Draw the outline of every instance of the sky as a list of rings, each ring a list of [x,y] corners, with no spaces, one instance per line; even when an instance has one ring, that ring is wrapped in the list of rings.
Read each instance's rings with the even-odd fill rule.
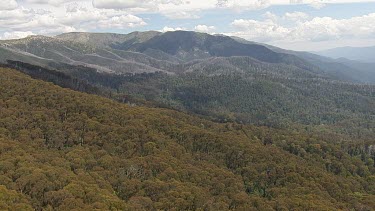
[[[240,37],[249,40],[273,45],[287,49],[310,51],[317,51],[331,48],[347,46],[375,46],[375,0],[237,0],[0,0],[0,39],[14,39],[26,37],[32,35],[41,35],[52,36],[63,33],[80,31],[81,32],[106,32],[126,34],[135,31],[146,31],[153,30],[163,32],[177,30],[186,30]]]

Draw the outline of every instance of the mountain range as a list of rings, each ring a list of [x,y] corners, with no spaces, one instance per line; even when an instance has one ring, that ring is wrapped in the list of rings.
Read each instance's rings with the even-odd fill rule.
[[[179,31],[162,33],[150,31],[151,32],[135,32],[128,34],[88,33],[71,33],[59,35],[55,37],[33,36],[24,39],[0,41],[0,61],[35,78],[49,81],[62,86],[80,91],[84,90],[124,102],[168,108],[186,112],[216,121],[223,122],[231,121],[282,128],[299,127],[312,131],[327,129],[333,132],[353,138],[362,138],[371,139],[375,125],[375,87],[371,84],[375,78],[375,73],[368,65],[350,60],[328,58],[306,52],[296,52],[232,37],[185,31]]]
[[[169,32],[163,33],[151,31],[149,32],[136,32],[124,35],[120,34],[80,33],[71,33],[59,35],[55,37],[33,36],[24,39],[4,41],[0,41],[0,61],[5,62],[9,59],[22,61],[47,67],[52,63],[59,63],[91,67],[103,72],[110,72],[118,74],[127,73],[162,72],[171,74],[189,71],[192,64],[208,65],[206,60],[217,58],[224,60],[231,57],[249,57],[257,61],[270,65],[280,64],[287,65],[324,77],[354,82],[374,83],[374,71],[361,68],[356,68],[352,65],[335,60],[304,52],[290,51],[266,45],[226,36],[183,31]],[[235,66],[231,69],[239,68]]]
[[[368,65],[348,59],[333,59],[306,52],[291,51],[234,37],[182,31],[164,33],[156,32],[136,32],[128,34],[69,33],[53,37],[33,36],[17,40],[0,41],[0,210],[352,210],[371,211],[375,206],[375,96],[374,73]]]

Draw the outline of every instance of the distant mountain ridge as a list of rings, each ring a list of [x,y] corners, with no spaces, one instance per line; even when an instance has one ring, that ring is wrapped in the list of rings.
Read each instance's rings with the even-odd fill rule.
[[[343,47],[337,48],[321,51],[315,52],[315,53],[323,56],[330,57],[335,59],[344,58],[351,60],[354,60],[367,63],[375,63],[375,46],[370,46],[372,47]]]
[[[185,68],[193,61],[200,62],[201,66],[210,63],[201,60],[217,58],[241,57],[247,61],[246,57],[252,58],[265,64],[286,65],[299,69],[303,72],[307,71],[319,77],[356,82],[374,83],[372,75],[373,73],[335,60],[304,52],[298,52],[286,50],[267,45],[244,40],[240,38],[185,31],[168,32],[164,33],[153,31],[146,32],[135,32],[128,34],[94,33],[77,32],[62,34],[54,37],[34,36],[18,40],[0,41],[0,62],[4,63],[9,59],[30,63],[47,67],[51,67],[50,63],[59,63],[73,65],[81,65],[93,68],[99,71],[118,74],[129,73],[141,73],[164,72],[169,74],[182,73],[190,70]],[[245,68],[234,65],[228,71]]]
[[[147,32],[133,32],[129,34],[125,34],[103,33],[94,33],[76,32],[66,33],[58,35],[54,38],[56,38],[67,41],[72,41],[89,44],[89,45],[103,47],[112,47],[117,45],[115,44],[121,44],[127,42],[134,43],[146,41],[158,35],[162,32],[152,31]]]
[[[316,54],[308,52],[287,50],[273,46],[262,44],[273,51],[282,53],[291,54],[299,57],[312,64],[316,65],[321,70],[332,76],[333,76],[337,79],[356,82],[367,83],[375,83],[375,60],[372,63],[356,61],[347,59],[336,59],[324,56],[317,53]],[[256,43],[237,37],[232,37],[240,42],[249,43]]]

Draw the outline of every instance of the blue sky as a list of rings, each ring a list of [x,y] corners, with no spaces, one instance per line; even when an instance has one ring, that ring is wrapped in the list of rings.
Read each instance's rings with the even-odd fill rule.
[[[331,4],[320,9],[316,9],[308,5],[294,5],[272,6],[264,9],[238,12],[234,12],[230,10],[222,10],[220,13],[215,10],[202,11],[198,15],[202,18],[196,19],[170,19],[159,14],[139,15],[143,18],[148,20],[149,25],[142,27],[142,30],[158,30],[164,26],[167,25],[171,27],[179,27],[194,28],[197,24],[215,25],[218,31],[225,31],[230,24],[235,19],[246,19],[263,20],[262,15],[268,11],[280,16],[281,16],[288,12],[297,12],[295,11],[303,12],[313,17],[322,17],[326,16],[338,19],[352,18],[353,17],[366,15],[375,12],[375,3],[353,3],[351,4]]]
[[[371,1],[359,0],[355,1],[349,0],[2,0],[0,7],[0,39],[9,39],[20,38],[32,35],[42,35],[53,36],[57,34],[75,31],[127,33],[134,31],[140,31],[155,30],[159,31],[184,30],[191,30],[214,34],[222,34],[241,37],[253,41],[266,43],[289,49],[314,51],[343,46],[375,46],[375,0]]]

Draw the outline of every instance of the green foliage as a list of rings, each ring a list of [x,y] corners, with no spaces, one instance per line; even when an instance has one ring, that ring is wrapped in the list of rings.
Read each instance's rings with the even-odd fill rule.
[[[359,85],[325,79],[307,71],[289,66],[275,65],[266,65],[249,58],[238,57],[225,59],[213,59],[205,65],[200,62],[191,64],[185,68],[192,69],[190,73],[170,75],[159,72],[155,73],[131,74],[119,75],[100,73],[88,67],[57,64],[53,64],[60,72],[19,62],[8,61],[10,65],[35,78],[45,80],[67,88],[108,97],[122,102],[133,103],[151,106],[166,107],[198,114],[216,121],[224,122],[233,121],[288,129],[299,127],[304,130],[322,133],[333,133],[359,139],[371,139],[374,133],[375,123],[375,96],[374,85]],[[233,70],[231,65],[242,69]]]
[[[372,139],[375,126],[375,96],[374,86],[368,85],[355,85],[342,82],[311,78],[296,79],[268,76],[255,73],[246,75],[240,74],[209,75],[195,72],[176,76],[162,75],[147,76],[137,80],[124,80],[120,92],[165,104],[170,107],[203,115],[223,122],[232,121],[283,128],[291,128],[291,125],[305,125],[308,130],[320,131],[327,130],[339,134],[344,134],[354,138],[367,139]],[[141,77],[136,75],[128,78],[137,78]]]
[[[14,70],[0,68],[0,206],[5,209],[70,210],[219,210],[336,210],[341,209],[370,210],[374,207],[375,195],[375,183],[373,161],[365,154],[361,160],[361,152],[371,151],[372,145],[362,150],[353,144],[344,149],[330,141],[328,137],[311,136],[303,133],[230,123],[220,124],[167,109],[130,106],[99,97],[64,89],[51,84],[35,80]]]
[[[27,197],[15,191],[7,189],[5,186],[1,185],[0,186],[0,209],[3,210],[15,210],[13,211],[20,210],[32,210],[34,209],[30,206],[30,202]]]

